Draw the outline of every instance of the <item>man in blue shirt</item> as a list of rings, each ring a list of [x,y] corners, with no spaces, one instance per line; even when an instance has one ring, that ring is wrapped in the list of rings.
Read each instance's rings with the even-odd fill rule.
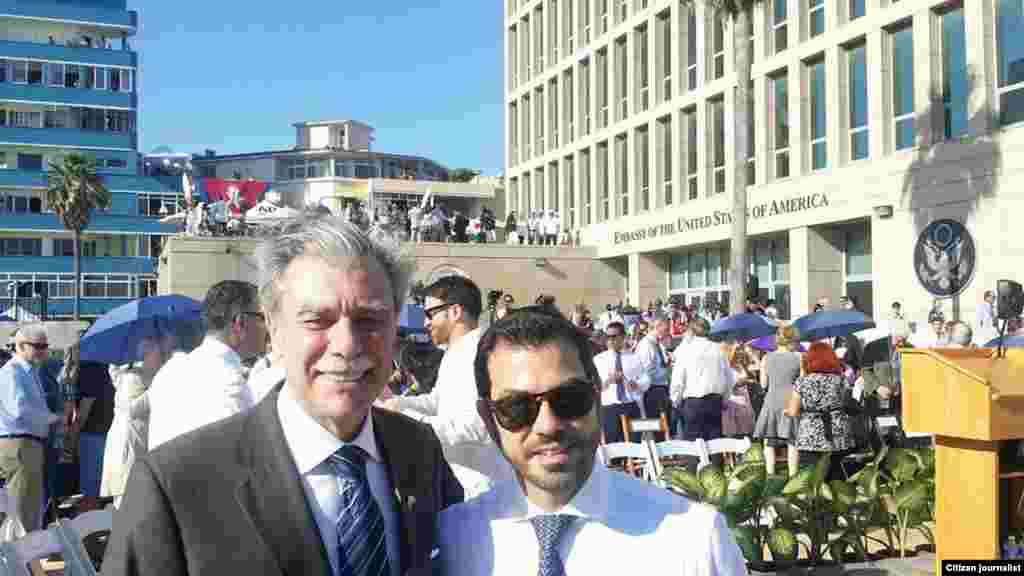
[[[42,504],[44,469],[44,451],[51,424],[61,420],[61,416],[50,411],[38,374],[38,368],[47,357],[49,347],[46,331],[42,324],[29,324],[19,328],[15,336],[15,356],[0,369],[0,475],[7,483],[7,491],[13,514],[21,523],[21,527],[26,531],[39,530]]]

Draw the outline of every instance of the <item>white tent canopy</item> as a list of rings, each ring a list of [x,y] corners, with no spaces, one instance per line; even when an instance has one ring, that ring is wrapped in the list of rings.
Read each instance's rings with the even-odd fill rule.
[[[302,213],[289,207],[280,207],[268,201],[264,200],[245,213],[245,219],[248,224],[265,224],[276,223],[286,219],[297,217]]]

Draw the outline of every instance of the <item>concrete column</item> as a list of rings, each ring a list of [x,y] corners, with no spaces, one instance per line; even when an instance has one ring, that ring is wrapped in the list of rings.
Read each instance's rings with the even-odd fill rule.
[[[799,63],[789,67],[787,74],[787,94],[788,100],[787,111],[790,123],[789,141],[790,159],[790,174],[797,177],[809,171],[810,164],[808,147],[809,125],[808,120],[810,98],[806,73],[803,64]],[[797,19],[791,14],[787,21],[787,27],[795,25]],[[788,31],[789,35],[795,33],[795,29]],[[792,0],[787,8],[792,9]]]
[[[755,160],[755,182],[748,182],[748,186],[760,185],[766,183],[771,173],[769,169],[770,159],[768,144],[769,140],[768,133],[770,129],[769,119],[771,118],[767,95],[768,86],[767,75],[754,78],[752,95],[754,102],[754,117],[750,119],[754,127],[754,138],[750,144]]]
[[[828,297],[834,306],[844,293],[843,260],[843,253],[838,236],[832,229],[820,227],[801,227],[789,230],[790,288],[791,292],[792,316],[796,318],[810,312],[819,297]]]
[[[845,61],[841,56],[841,47],[831,47],[825,50],[825,100],[827,109],[830,113],[826,114],[827,161],[826,168],[833,169],[843,164],[843,143],[846,139],[846,132],[842,129],[843,125],[844,109],[843,103],[845,99],[842,91],[841,72],[840,65],[845,66]],[[826,31],[835,27],[835,21],[836,10],[829,10],[826,2]]]
[[[885,54],[883,38],[883,32],[879,30],[873,30],[866,36],[866,43],[868,106],[869,144],[869,159],[881,158],[886,155],[887,145],[886,135],[888,127],[886,108],[886,87],[885,72],[888,68],[885,64]]]
[[[628,256],[628,284],[629,303],[639,308],[646,307],[647,302],[661,298],[666,298],[668,293],[667,275],[668,271],[669,258],[667,254],[661,253],[633,253]]]
[[[998,96],[996,91],[998,82],[997,69],[997,46],[995,32],[997,23],[993,2],[963,2],[965,33],[966,61],[971,89],[968,100],[969,136],[976,137],[986,134],[997,125]]]

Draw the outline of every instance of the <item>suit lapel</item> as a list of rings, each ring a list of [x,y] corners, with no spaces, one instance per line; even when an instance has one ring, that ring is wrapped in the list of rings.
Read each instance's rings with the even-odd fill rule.
[[[373,412],[375,437],[378,449],[387,466],[388,474],[395,500],[394,504],[399,516],[399,531],[401,542],[401,573],[405,574],[410,568],[412,558],[418,553],[420,536],[414,511],[418,490],[422,488],[423,478],[416,478],[417,463],[415,459],[417,447],[409,443],[395,442],[395,438],[402,439],[401,431],[395,429],[394,415],[374,407]]]
[[[251,411],[243,437],[247,440],[239,449],[240,464],[250,472],[241,482],[236,491],[237,501],[263,539],[271,555],[275,557],[282,572],[288,576],[331,574],[329,562],[311,510],[305,496],[301,481],[285,439],[277,411],[277,399],[282,387],[279,383],[273,391]]]

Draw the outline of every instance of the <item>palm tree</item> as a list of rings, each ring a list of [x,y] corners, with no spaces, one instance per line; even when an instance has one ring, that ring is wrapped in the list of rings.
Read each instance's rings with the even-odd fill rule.
[[[734,164],[734,185],[732,190],[731,269],[729,280],[731,313],[744,312],[747,275],[749,268],[747,238],[747,161],[752,150],[749,132],[751,120],[749,112],[752,106],[751,75],[752,45],[750,45],[752,14],[753,6],[766,0],[700,0],[707,7],[729,16],[732,22],[734,67],[736,76],[735,103],[733,112],[735,153]],[[690,4],[698,0],[685,0]],[[751,49],[743,49],[749,45]]]
[[[80,240],[81,234],[88,224],[93,209],[107,207],[110,202],[110,193],[96,172],[94,162],[80,154],[70,154],[65,156],[62,163],[49,162],[47,201],[49,206],[59,217],[64,227],[72,232],[74,264],[74,320],[80,320],[80,291],[81,281],[80,258]]]

